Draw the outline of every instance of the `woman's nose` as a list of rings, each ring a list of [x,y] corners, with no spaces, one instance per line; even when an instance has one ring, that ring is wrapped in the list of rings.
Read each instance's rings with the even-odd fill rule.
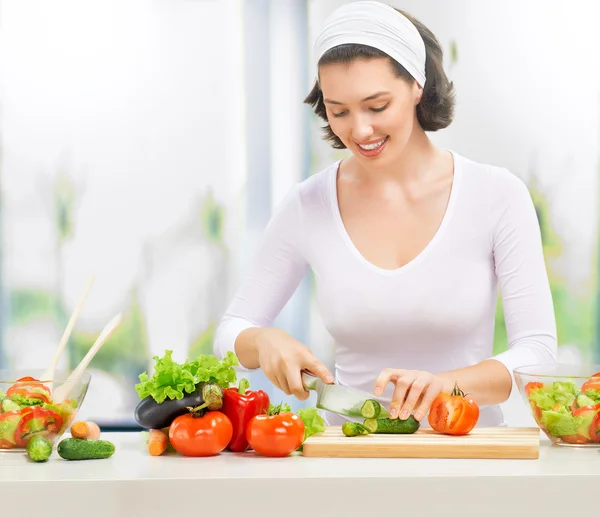
[[[362,141],[366,140],[373,135],[373,130],[369,117],[363,117],[359,116],[354,118],[353,122],[352,133],[354,139],[358,141]]]

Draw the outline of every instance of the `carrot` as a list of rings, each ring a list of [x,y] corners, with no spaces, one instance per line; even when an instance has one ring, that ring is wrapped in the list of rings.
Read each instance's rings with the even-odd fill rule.
[[[92,440],[98,440],[100,437],[100,428],[96,423],[92,422],[76,421],[71,426],[71,434],[73,438]]]
[[[149,448],[149,453],[153,456],[160,456],[167,450],[168,446],[168,436],[162,430],[156,429],[151,429],[149,432],[148,444]]]

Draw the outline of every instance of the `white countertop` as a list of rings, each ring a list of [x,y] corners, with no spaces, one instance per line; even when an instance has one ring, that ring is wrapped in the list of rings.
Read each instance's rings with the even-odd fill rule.
[[[571,515],[592,515],[597,513],[597,499],[594,495],[600,487],[600,449],[551,446],[547,440],[541,440],[540,458],[536,460],[496,460],[336,458],[307,458],[299,454],[284,458],[264,458],[251,453],[224,453],[210,458],[189,458],[178,455],[149,456],[143,436],[137,433],[103,433],[102,438],[114,442],[117,452],[108,460],[64,461],[55,452],[48,462],[36,464],[20,453],[0,453],[0,499],[4,509],[24,511],[11,514],[18,517],[34,511],[43,500],[43,517],[78,515],[85,517],[137,517],[200,516],[210,512],[216,517],[280,516],[284,517],[321,515],[349,517],[373,510],[374,504],[389,508],[395,512],[418,511],[419,515],[505,517],[509,512],[516,517],[538,514],[544,517]],[[64,506],[69,499],[78,511],[70,514]],[[531,504],[531,510],[525,511],[525,503]]]

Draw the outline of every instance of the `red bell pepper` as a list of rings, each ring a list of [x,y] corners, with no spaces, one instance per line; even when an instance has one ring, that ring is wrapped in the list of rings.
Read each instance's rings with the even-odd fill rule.
[[[239,384],[239,388],[234,387],[223,390],[223,405],[220,411],[224,413],[231,421],[233,428],[233,435],[227,448],[233,452],[243,452],[247,450],[249,446],[246,436],[246,429],[251,419],[257,415],[265,413],[271,404],[267,393],[261,390],[253,391],[247,390],[250,384],[246,379],[242,379]]]

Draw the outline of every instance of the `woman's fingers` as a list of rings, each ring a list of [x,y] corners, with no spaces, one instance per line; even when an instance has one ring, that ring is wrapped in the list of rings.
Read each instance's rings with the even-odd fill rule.
[[[291,389],[290,389],[286,375],[283,373],[276,375],[277,384],[278,388],[282,391],[287,395],[291,395]]]
[[[312,357],[303,369],[307,369],[316,376],[318,377],[326,383],[331,383],[335,380],[333,376],[324,364],[313,356]]]
[[[286,373],[287,377],[287,383],[289,387],[291,394],[300,400],[306,400],[309,395],[303,384],[301,374],[301,370],[296,368],[291,369],[287,369]]]
[[[414,417],[418,421],[425,417],[437,395],[442,392],[443,388],[443,381],[435,379],[427,388],[424,393],[422,399],[415,412]]]
[[[425,390],[430,384],[432,377],[430,374],[422,374],[417,376],[410,386],[404,402],[401,407],[399,418],[403,420],[408,418],[417,404],[421,396]]]
[[[416,372],[409,371],[404,373],[395,380],[395,387],[390,406],[390,418],[394,419],[394,418],[398,417],[405,403],[405,400],[413,384],[417,378]],[[408,415],[399,418],[406,419]]]
[[[401,376],[402,376],[405,370],[401,370],[386,368],[381,373],[377,379],[374,386],[374,392],[375,396],[379,396],[384,392],[385,388],[390,381],[395,380]]]

